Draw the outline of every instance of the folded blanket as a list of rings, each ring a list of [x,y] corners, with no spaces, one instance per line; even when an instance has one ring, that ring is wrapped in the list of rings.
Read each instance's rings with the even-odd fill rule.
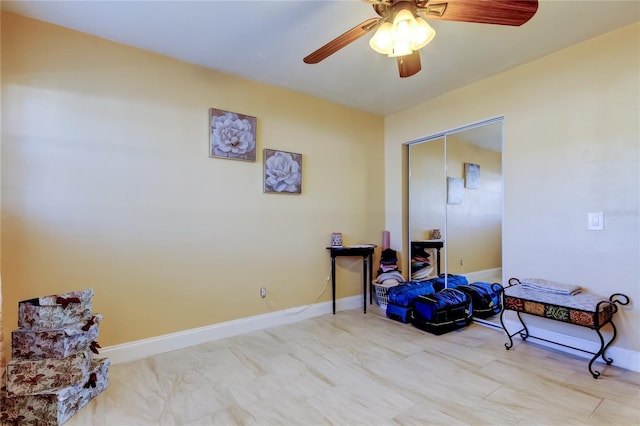
[[[524,279],[520,281],[523,288],[528,288],[537,290],[556,294],[573,295],[580,293],[582,289],[580,286],[576,285],[559,283],[547,280],[534,278],[530,278],[528,279]]]
[[[434,268],[431,266],[427,266],[425,267],[413,272],[411,275],[411,279],[414,280],[423,280],[428,278],[432,276]]]
[[[398,281],[399,282],[404,282],[404,278],[403,277],[399,271],[392,271],[388,272],[385,272],[379,275],[375,281],[377,283],[382,283],[387,280],[394,279]]]

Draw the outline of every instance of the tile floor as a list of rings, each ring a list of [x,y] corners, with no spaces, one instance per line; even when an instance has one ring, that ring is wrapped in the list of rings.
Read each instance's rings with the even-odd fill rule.
[[[505,351],[505,337],[501,331],[475,324],[458,331],[436,336],[385,318],[374,305],[365,316],[360,309],[339,312],[155,356],[148,359],[111,366],[109,388],[68,421],[66,425],[371,425],[424,425],[429,424],[518,425],[636,425],[640,424],[640,374],[611,366],[597,365],[603,374],[597,381],[588,373],[586,360],[527,343],[517,342],[514,349]]]

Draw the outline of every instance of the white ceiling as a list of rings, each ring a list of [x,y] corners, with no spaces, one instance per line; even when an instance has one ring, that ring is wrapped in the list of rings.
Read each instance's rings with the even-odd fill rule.
[[[384,115],[394,113],[423,101],[560,49],[637,21],[640,17],[640,0],[619,1],[541,0],[536,15],[522,27],[513,27],[440,21],[430,21],[437,33],[433,42],[421,51],[422,72],[405,79],[399,78],[395,60],[376,53],[368,46],[369,34],[316,65],[303,64],[302,58],[334,38],[368,18],[377,16],[370,5],[358,0],[326,1],[311,0],[285,1],[38,1],[1,1],[3,9],[179,59],[270,85],[289,89],[358,109]]]

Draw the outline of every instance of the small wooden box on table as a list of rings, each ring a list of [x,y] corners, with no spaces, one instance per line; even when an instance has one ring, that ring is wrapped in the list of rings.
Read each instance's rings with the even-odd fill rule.
[[[608,299],[603,297],[588,293],[568,294],[557,294],[524,287],[518,278],[511,278],[508,285],[504,290],[504,308],[500,317],[501,324],[509,339],[505,346],[507,350],[513,347],[513,337],[519,335],[524,341],[529,337],[594,355],[588,365],[589,371],[596,380],[602,374],[591,367],[599,356],[609,366],[614,360],[606,357],[606,351],[617,337],[617,332],[613,319],[618,310],[618,305],[627,305],[630,301],[626,295],[619,293],[612,294]],[[525,313],[536,316],[589,328],[595,330],[600,340],[600,348],[595,352],[586,350],[531,335],[520,313]],[[510,310],[515,311],[522,328],[512,333],[508,331],[504,321],[505,312]],[[613,334],[607,343],[600,330],[608,324],[612,327]]]

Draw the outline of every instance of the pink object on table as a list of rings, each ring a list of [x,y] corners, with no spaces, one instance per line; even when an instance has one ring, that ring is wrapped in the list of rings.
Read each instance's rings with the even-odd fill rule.
[[[383,231],[382,238],[382,249],[385,249],[390,248],[390,232],[388,231]]]

